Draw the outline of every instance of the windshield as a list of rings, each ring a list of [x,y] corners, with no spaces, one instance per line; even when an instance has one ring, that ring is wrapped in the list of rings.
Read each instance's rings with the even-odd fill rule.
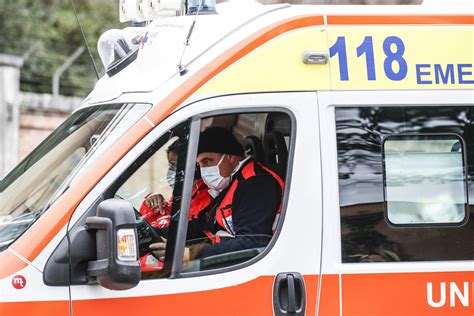
[[[4,250],[22,234],[49,206],[56,199],[67,189],[69,185],[95,161],[149,110],[150,105],[144,104],[111,104],[84,108],[74,113],[45,140],[0,182],[0,251]]]

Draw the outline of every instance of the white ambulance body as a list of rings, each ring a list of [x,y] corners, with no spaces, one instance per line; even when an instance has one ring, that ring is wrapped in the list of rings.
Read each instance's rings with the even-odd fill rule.
[[[216,13],[159,18],[147,26],[110,32],[102,38],[106,59],[112,64],[77,111],[0,183],[0,315],[344,315],[474,315],[474,210],[469,207],[474,195],[474,21],[473,8],[399,7],[373,7],[262,5],[249,1],[218,4]],[[247,154],[280,175],[285,184],[280,216],[266,246],[183,262],[183,254],[189,245],[186,236],[200,132],[211,125],[229,128],[243,145]],[[146,272],[139,258],[148,238],[156,242],[149,224],[142,220],[137,229],[136,218],[148,194],[158,192],[172,200],[165,262]],[[169,146],[178,139],[181,144],[174,185],[168,185]],[[121,60],[105,53],[117,38],[126,44]]]

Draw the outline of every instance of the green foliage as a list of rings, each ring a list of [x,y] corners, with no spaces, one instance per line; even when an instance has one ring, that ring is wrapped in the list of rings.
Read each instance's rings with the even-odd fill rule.
[[[75,17],[69,0],[0,0],[0,53],[8,53],[22,56],[26,53],[31,53],[26,60],[22,69],[20,86],[21,90],[42,93],[51,93],[51,83],[54,72],[77,48],[84,45],[80,30]],[[86,34],[88,42],[100,73],[104,72],[96,47],[99,36],[105,31],[111,28],[121,28],[118,18],[118,0],[73,0],[81,23]],[[88,53],[86,50],[61,77],[60,88],[60,94],[66,95],[85,96],[92,88],[96,80],[96,76]]]

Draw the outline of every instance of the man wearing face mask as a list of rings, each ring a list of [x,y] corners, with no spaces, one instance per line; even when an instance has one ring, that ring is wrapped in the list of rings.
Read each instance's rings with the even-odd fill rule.
[[[172,198],[167,202],[161,193],[152,193],[147,196],[140,207],[140,213],[153,227],[162,228],[167,227],[169,224],[171,210]],[[178,153],[179,139],[178,139],[169,146],[166,151],[168,163],[167,180],[169,186],[173,189],[176,176],[176,169]]]
[[[167,202],[161,193],[153,193],[146,197],[141,206],[139,212],[143,217],[147,221],[154,227],[161,229],[165,229],[169,226],[170,220],[171,208],[173,201],[173,196]],[[199,213],[208,207],[212,202],[212,198],[208,192],[208,188],[201,178],[199,173],[197,172],[194,179],[191,203],[190,207],[189,220],[197,219]],[[166,151],[168,162],[167,181],[170,187],[174,188],[175,181],[182,181],[182,176],[176,176],[176,168],[180,143],[178,139],[168,147]],[[144,272],[150,271],[154,271],[162,269],[163,264],[150,254],[146,254],[139,259]]]
[[[153,226],[159,228],[168,227],[173,197],[170,198],[169,202],[167,202],[161,193],[154,193],[147,196],[140,209],[140,214]],[[198,171],[194,179],[189,219],[190,220],[195,219],[201,211],[211,204],[212,199],[208,192],[208,188],[202,180]],[[179,140],[175,140],[166,150],[168,162],[167,181],[170,187],[173,188],[175,181],[182,181],[182,176],[176,177],[176,170],[178,155],[178,150],[180,145]]]
[[[215,199],[213,204],[204,211],[199,214],[198,219],[188,223],[188,230],[187,239],[192,240],[206,235],[212,243],[193,245],[185,250],[185,260],[201,258],[223,253],[253,248],[265,247],[271,238],[280,212],[284,183],[278,175],[261,164],[250,159],[250,157],[244,158],[243,148],[231,132],[226,129],[218,127],[211,127],[202,132],[200,136],[197,159],[203,180],[209,188],[209,192]],[[163,256],[165,247],[164,243],[150,245],[157,256]]]

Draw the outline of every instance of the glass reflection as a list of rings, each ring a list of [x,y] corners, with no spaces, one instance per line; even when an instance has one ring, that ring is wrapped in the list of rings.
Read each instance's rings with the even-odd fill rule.
[[[456,107],[450,106],[408,107],[399,106],[395,107],[346,107],[336,108],[336,123],[340,204],[341,210],[342,262],[368,262],[363,259],[374,258],[378,252],[393,253],[397,256],[385,256],[385,261],[456,260],[474,260],[474,226],[473,213],[464,223],[449,226],[395,227],[385,219],[383,163],[383,154],[382,143],[390,136],[404,134],[458,134],[465,142],[465,167],[468,195],[474,194],[474,185],[470,180],[474,175],[474,140],[473,107],[463,106]],[[454,173],[449,176],[459,177],[459,167]],[[459,158],[459,154],[455,153],[450,155],[454,159]],[[457,194],[455,201],[459,203],[459,196],[463,194]],[[447,160],[453,165],[453,160]]]

